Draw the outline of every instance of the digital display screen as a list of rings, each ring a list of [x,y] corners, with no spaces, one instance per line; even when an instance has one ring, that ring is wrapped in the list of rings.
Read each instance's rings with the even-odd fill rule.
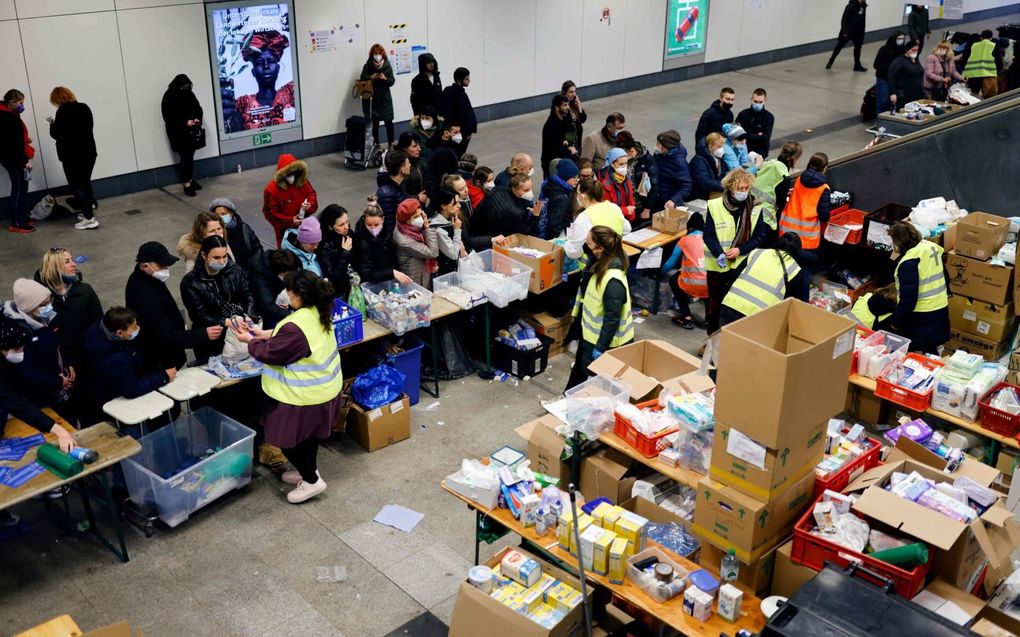
[[[665,51],[665,58],[669,60],[685,56],[705,53],[708,11],[708,0],[668,0]]]

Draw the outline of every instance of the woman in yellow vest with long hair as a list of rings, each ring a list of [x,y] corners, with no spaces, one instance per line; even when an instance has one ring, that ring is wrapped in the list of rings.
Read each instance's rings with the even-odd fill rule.
[[[606,226],[598,225],[589,230],[587,245],[593,257],[590,264],[582,274],[581,288],[583,300],[578,319],[581,325],[581,336],[574,363],[566,389],[570,389],[589,378],[588,366],[603,353],[611,349],[632,342],[635,337],[627,275],[628,259],[623,249],[622,238],[615,230]]]
[[[295,470],[283,473],[281,480],[296,487],[286,497],[293,504],[303,502],[323,492],[327,486],[317,470],[317,453],[320,439],[328,438],[338,417],[343,382],[339,356],[331,321],[331,314],[334,292],[330,283],[311,272],[302,270],[290,273],[284,279],[290,307],[295,310],[271,331],[258,329],[249,330],[244,326],[234,330],[238,340],[248,343],[249,355],[265,364],[262,376],[262,389],[271,401],[264,415],[265,442],[280,447]]]
[[[911,340],[910,350],[930,354],[938,354],[938,348],[949,340],[950,335],[947,284],[943,260],[943,248],[929,241],[923,240],[915,227],[907,222],[898,222],[891,226],[889,232],[893,244],[892,259],[897,262],[894,275],[898,299],[895,311],[888,320],[889,330]]]

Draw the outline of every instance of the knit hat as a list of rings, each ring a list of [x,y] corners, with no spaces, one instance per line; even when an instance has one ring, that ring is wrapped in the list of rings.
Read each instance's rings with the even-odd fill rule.
[[[322,236],[320,224],[317,218],[313,217],[307,217],[301,223],[297,232],[297,238],[299,243],[312,244],[316,244],[321,242]]]
[[[409,220],[417,213],[421,206],[419,200],[415,198],[407,198],[398,205],[396,212],[396,217],[397,221],[404,224],[408,224]]]
[[[729,139],[738,141],[746,139],[747,133],[740,125],[728,124],[723,124],[723,132]]]
[[[681,142],[681,138],[678,131],[671,129],[658,134],[657,139],[658,143],[668,150],[670,150],[679,146]]]
[[[610,167],[618,159],[627,155],[626,151],[620,148],[613,148],[608,152],[606,160],[605,167]]]
[[[28,314],[47,302],[52,293],[45,287],[39,283],[30,279],[20,278],[14,282],[13,289],[13,294],[15,305],[19,311]]]
[[[579,170],[575,162],[569,159],[563,158],[557,163],[556,170],[556,174],[561,180],[566,181],[579,176]]]
[[[210,203],[209,207],[209,211],[212,212],[216,210],[216,208],[221,207],[227,208],[232,213],[236,213],[236,206],[230,199],[221,197],[215,199]]]
[[[31,338],[31,332],[21,324],[15,321],[5,318],[0,318],[0,350],[9,350],[21,347],[28,343]]]

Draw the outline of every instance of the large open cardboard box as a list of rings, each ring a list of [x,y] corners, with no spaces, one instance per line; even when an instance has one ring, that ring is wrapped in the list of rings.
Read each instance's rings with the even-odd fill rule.
[[[356,403],[352,403],[347,433],[370,453],[406,439],[410,438],[410,421],[409,398],[405,393],[400,400],[373,410],[366,410]]]
[[[715,428],[712,446],[713,450],[710,471],[712,478],[729,486],[738,491],[763,502],[769,502],[780,497],[783,492],[808,474],[814,474],[817,465],[824,456],[827,424],[820,423],[788,436],[781,448],[777,449],[768,448],[744,436],[742,445],[734,445],[733,451],[737,451],[740,455],[730,454],[730,437],[732,432],[743,433],[717,421]]]
[[[956,233],[955,252],[963,256],[982,261],[987,261],[996,254],[1005,243],[1010,225],[1010,220],[1004,217],[983,212],[972,212],[959,220],[956,226]]]
[[[567,443],[564,438],[554,430],[562,422],[554,416],[547,414],[516,428],[515,432],[528,442],[528,457],[531,462],[530,469],[561,481],[561,487],[565,488],[570,479],[570,468],[567,462],[561,460]]]
[[[606,352],[588,366],[590,371],[603,376],[620,380],[631,388],[631,401],[636,403],[654,399],[664,385],[674,385],[692,392],[706,391],[714,386],[708,376],[699,373],[701,360],[666,341],[656,340],[642,340]]]
[[[523,234],[512,234],[504,245],[494,247],[495,251],[529,267],[532,271],[529,287],[529,292],[539,294],[561,283],[564,257],[563,248],[549,241]],[[543,257],[535,258],[510,249],[514,247],[523,247],[535,249],[543,253]]]
[[[950,251],[945,258],[950,292],[997,305],[1004,305],[1015,294],[1013,289],[1014,267],[994,265],[990,263],[969,258]]]
[[[586,501],[591,501],[599,497],[604,497],[617,504],[631,498],[631,493],[634,483],[639,477],[651,473],[651,469],[627,455],[609,447],[584,458],[581,465],[580,490]]]

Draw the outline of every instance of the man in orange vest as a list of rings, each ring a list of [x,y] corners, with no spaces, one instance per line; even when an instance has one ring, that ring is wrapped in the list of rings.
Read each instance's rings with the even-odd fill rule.
[[[782,212],[778,226],[779,237],[792,231],[800,236],[804,254],[808,261],[807,266],[812,269],[821,240],[823,224],[829,221],[831,208],[830,191],[825,175],[829,159],[825,153],[815,153],[810,159],[806,169],[795,181],[790,193],[788,202]]]
[[[677,316],[672,319],[672,323],[690,331],[695,327],[689,306],[688,297],[703,299],[708,297],[707,277],[705,265],[705,250],[703,238],[704,220],[700,214],[694,212],[687,221],[687,234],[678,241],[669,259],[661,266],[663,274],[680,266],[677,276],[669,279],[669,285],[678,308]]]

